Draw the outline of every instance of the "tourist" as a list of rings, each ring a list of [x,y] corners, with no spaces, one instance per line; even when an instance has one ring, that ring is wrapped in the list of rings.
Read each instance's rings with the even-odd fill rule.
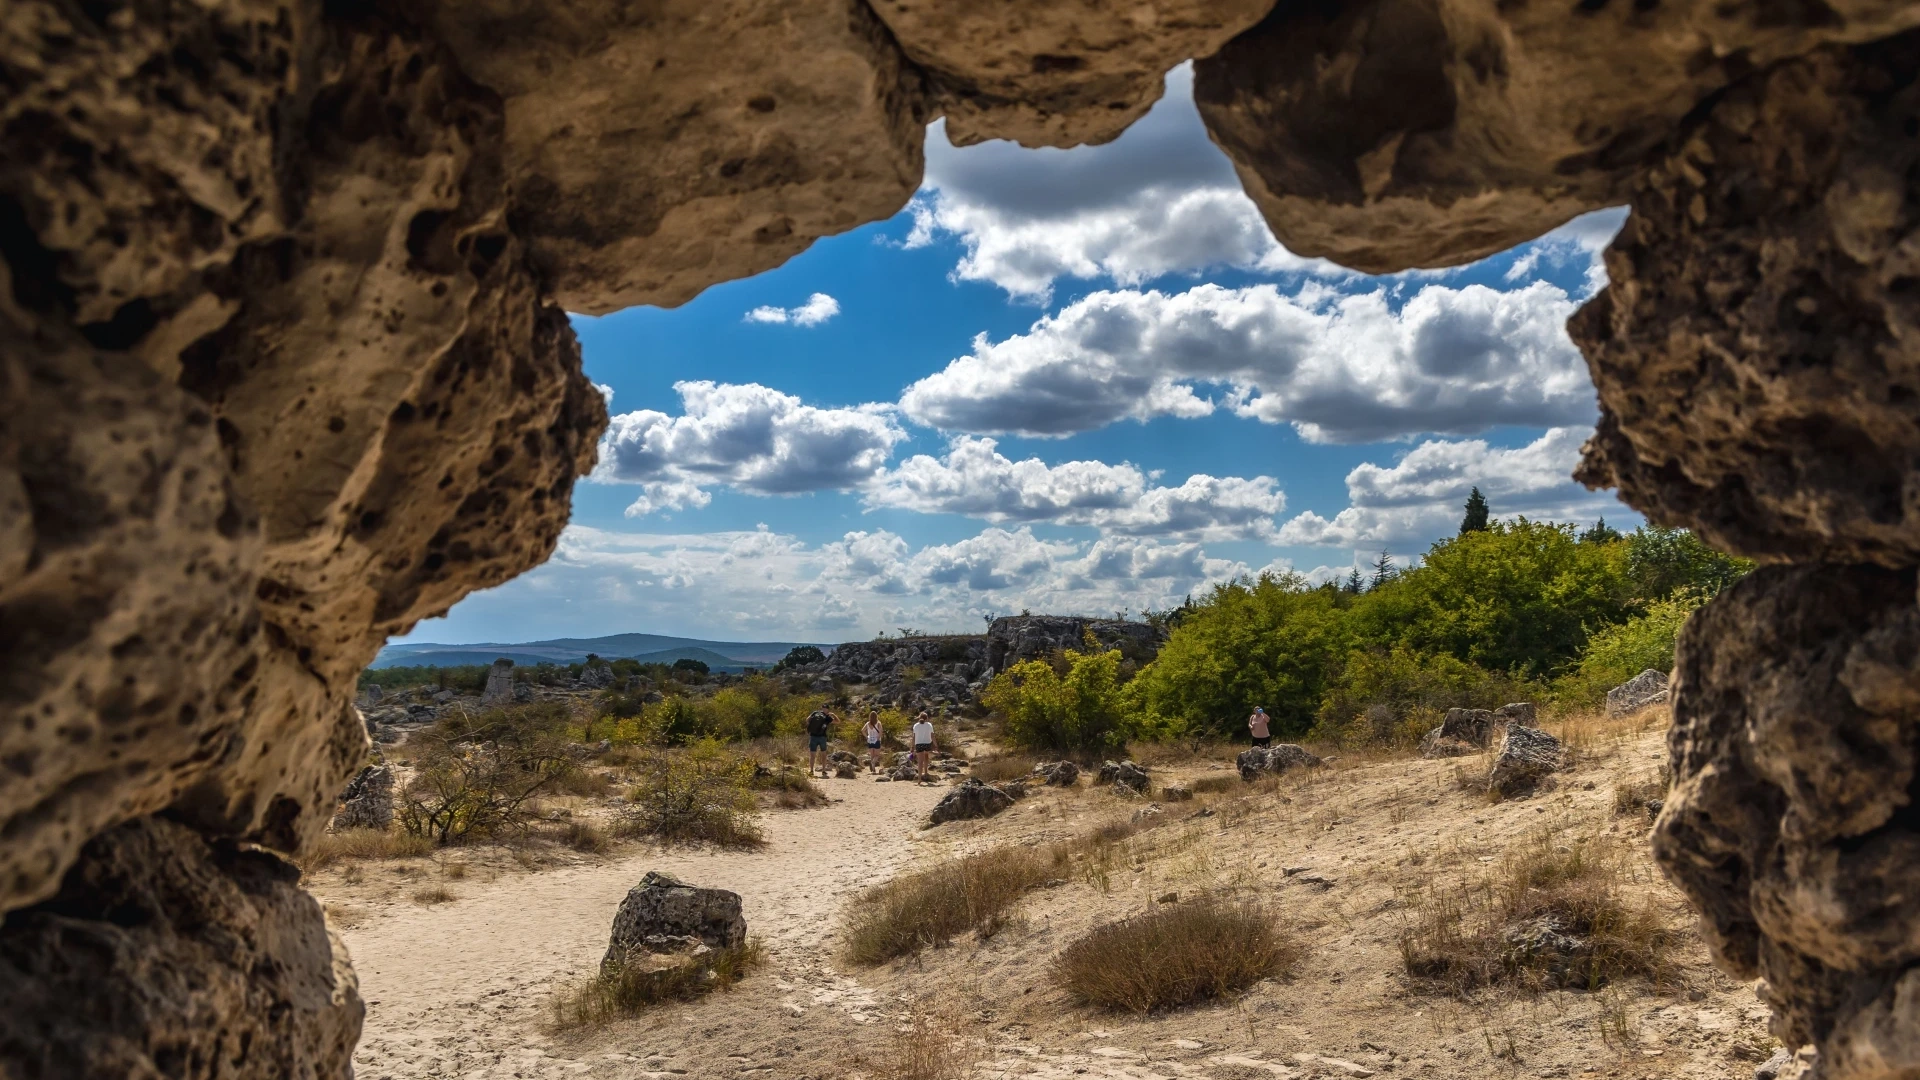
[[[934,733],[934,728],[928,712],[921,711],[912,726],[913,747],[920,783],[928,782],[931,758],[931,753],[937,748]]]
[[[870,708],[868,716],[862,730],[867,746],[870,773],[877,772],[881,760],[884,731],[877,709]]]
[[[1257,706],[1247,721],[1252,738],[1252,745],[1256,747],[1266,747],[1270,745],[1270,721],[1262,706]]]
[[[829,746],[829,734],[831,725],[839,719],[823,707],[812,712],[805,721],[809,739],[809,772],[811,777],[818,768],[820,777],[825,777],[831,766]]]

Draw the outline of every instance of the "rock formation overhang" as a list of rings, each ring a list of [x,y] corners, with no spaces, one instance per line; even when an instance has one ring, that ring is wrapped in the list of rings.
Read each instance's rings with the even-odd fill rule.
[[[1530,239],[1586,210],[1628,202],[1633,215],[1606,258],[1612,283],[1571,324],[1599,389],[1601,420],[1580,475],[1665,523],[1695,527],[1721,547],[1780,565],[1709,608],[1688,635],[1674,686],[1676,790],[1659,825],[1659,854],[1704,913],[1731,968],[1765,972],[1784,1038],[1821,1044],[1827,1076],[1875,1078],[1920,1069],[1909,976],[1920,960],[1910,843],[1920,674],[1910,633],[1920,537],[1920,5],[1910,1],[1148,0],[1125,4],[859,0],[483,0],[377,4],[362,0],[13,0],[0,11],[0,913],[0,979],[21,1001],[59,991],[44,960],[133,894],[172,924],[249,927],[299,983],[143,1012],[111,1061],[80,1054],[81,1028],[28,1024],[13,1045],[94,1076],[135,1070],[171,1026],[205,1024],[269,1047],[248,1075],[339,1075],[358,1015],[348,970],[328,954],[318,911],[241,844],[294,852],[317,832],[365,750],[352,679],[386,638],[549,555],[606,420],[563,312],[682,302],[706,286],[776,266],[816,239],[894,214],[920,184],[925,124],[943,116],[953,138],[1064,146],[1112,138],[1154,101],[1166,69],[1193,58],[1200,115],[1284,245],[1370,272],[1461,263]],[[121,935],[91,978],[122,986],[161,965],[229,962],[178,935]],[[1872,762],[1876,797],[1838,777],[1853,754]],[[1734,612],[1785,620],[1757,635]],[[1768,673],[1726,689],[1746,658]]]

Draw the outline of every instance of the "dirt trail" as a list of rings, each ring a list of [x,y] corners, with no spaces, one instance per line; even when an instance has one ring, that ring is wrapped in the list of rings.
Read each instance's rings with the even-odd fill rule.
[[[657,1049],[628,1040],[623,1053],[597,1046],[588,1060],[575,1059],[573,1046],[541,1031],[548,994],[556,984],[589,974],[603,953],[613,915],[625,894],[648,869],[665,871],[699,884],[740,892],[751,933],[766,940],[771,956],[765,972],[748,981],[760,989],[754,1008],[780,1010],[795,1018],[824,1006],[856,1024],[868,1022],[873,994],[834,970],[821,946],[844,899],[860,888],[886,879],[925,847],[916,837],[929,809],[945,789],[864,778],[824,783],[835,802],[817,810],[772,812],[763,818],[769,844],[756,852],[645,850],[589,865],[449,883],[458,900],[429,907],[416,906],[390,884],[359,887],[324,881],[314,883],[323,899],[352,901],[360,924],[344,930],[370,1010],[355,1065],[362,1080],[410,1080],[417,1077],[536,1078],[591,1075],[622,1078],[684,1076],[695,1062],[681,1059],[674,1044]],[[688,1010],[663,1010],[668,1034],[691,1034],[670,1024]],[[753,1067],[737,1056],[725,1073],[734,1076]],[[710,1056],[726,1053],[709,1042]]]

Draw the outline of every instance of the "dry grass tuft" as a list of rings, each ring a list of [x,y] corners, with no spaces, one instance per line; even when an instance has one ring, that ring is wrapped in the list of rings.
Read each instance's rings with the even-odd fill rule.
[[[557,1032],[597,1028],[665,1002],[691,1000],[716,990],[727,990],[766,960],[764,945],[757,939],[751,939],[739,946],[712,951],[678,964],[655,969],[638,963],[604,970],[588,980],[557,990],[550,1002],[551,1025]]]
[[[1652,803],[1664,801],[1672,779],[1670,764],[1663,761],[1655,775],[1638,777],[1614,786],[1614,811],[1616,815],[1632,814],[1637,815],[1648,812]]]
[[[612,846],[612,841],[608,834],[592,821],[577,818],[570,820],[556,838],[565,846],[582,853],[597,854],[606,852]]]
[[[431,885],[419,889],[412,893],[411,898],[414,903],[426,906],[452,902],[458,899],[457,895],[452,892],[444,886],[438,885]]]
[[[856,963],[872,965],[948,942],[952,937],[970,930],[989,936],[998,931],[1010,909],[1028,889],[1050,878],[1053,859],[1045,852],[1029,848],[1001,847],[903,875],[864,891],[849,908],[842,928],[847,958]]]
[[[1021,755],[998,755],[971,761],[971,775],[985,783],[994,784],[1030,776],[1035,762],[1032,757]]]
[[[1411,915],[1401,934],[1400,949],[1407,973],[1447,993],[1463,996],[1480,987],[1505,984],[1532,990],[1556,988],[1595,990],[1625,978],[1640,977],[1659,985],[1677,977],[1677,966],[1671,954],[1675,939],[1649,898],[1634,902],[1625,895],[1627,856],[1617,842],[1600,837],[1559,839],[1551,828],[1541,829],[1510,851],[1490,878],[1464,885],[1433,887],[1405,898]]]
[[[805,771],[789,765],[775,764],[762,775],[758,770],[750,783],[754,790],[773,793],[772,804],[783,809],[806,809],[828,804],[829,798]]]
[[[1298,959],[1301,951],[1286,931],[1259,905],[1208,899],[1165,907],[1097,928],[1064,949],[1052,964],[1053,981],[1080,999],[1096,1005],[1142,1014],[1236,993],[1267,977],[1285,973]]]
[[[1237,774],[1229,773],[1202,777],[1194,780],[1189,785],[1194,794],[1220,794],[1232,791],[1242,786]]]
[[[295,861],[302,869],[309,872],[321,869],[342,861],[412,858],[426,856],[434,850],[434,845],[429,838],[402,833],[362,828],[351,828],[323,834],[310,849]]]
[[[886,1080],[960,1080],[968,1071],[958,1052],[959,1025],[950,1015],[924,1002],[914,1008],[897,1030],[892,1051],[884,1062],[880,1062],[878,1075]]]

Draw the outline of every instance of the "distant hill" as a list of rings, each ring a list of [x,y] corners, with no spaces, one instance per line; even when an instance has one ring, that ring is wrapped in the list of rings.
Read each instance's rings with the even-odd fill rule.
[[[691,658],[705,662],[714,670],[738,670],[747,666],[770,666],[805,642],[726,642],[648,634],[634,633],[587,639],[564,638],[522,643],[445,644],[417,643],[390,645],[382,649],[371,666],[375,668],[398,666],[454,666],[489,663],[502,656],[520,664],[581,662],[590,653],[606,659],[633,658],[646,662],[671,663],[674,659]],[[830,651],[832,646],[822,644],[821,649]]]

